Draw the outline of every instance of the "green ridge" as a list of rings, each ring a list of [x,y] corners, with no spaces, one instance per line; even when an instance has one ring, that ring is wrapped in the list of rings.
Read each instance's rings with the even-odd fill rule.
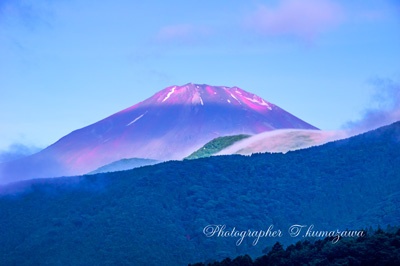
[[[206,144],[198,150],[192,153],[192,154],[185,158],[186,159],[196,159],[200,158],[209,157],[215,154],[236,142],[246,138],[250,137],[250,135],[240,134],[242,135],[225,136],[216,138]]]

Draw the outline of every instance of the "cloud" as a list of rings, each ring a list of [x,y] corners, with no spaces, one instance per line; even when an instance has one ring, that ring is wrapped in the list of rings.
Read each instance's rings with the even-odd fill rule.
[[[314,146],[318,146],[332,141],[342,139],[348,137],[348,134],[344,131],[329,131],[315,130],[293,129],[280,129],[278,130],[268,131],[257,134],[243,140],[239,141],[217,153],[217,155],[225,155],[236,154],[249,155],[255,153],[274,152],[284,153],[295,150],[302,149]]]
[[[364,110],[362,119],[357,121],[353,121],[346,123],[344,127],[348,128],[355,133],[361,133],[366,131],[375,129],[382,126],[387,125],[400,120],[400,84],[390,79],[376,79],[371,81],[371,84],[375,87],[375,92],[372,98],[372,102],[371,104],[373,107]]]
[[[162,27],[158,32],[155,37],[156,41],[167,42],[174,42],[191,43],[195,42],[199,40],[203,37],[210,35],[213,32],[209,28],[202,26],[196,26],[189,24],[181,24],[177,25],[170,25]]]
[[[0,151],[0,163],[1,163],[18,159],[22,158],[37,152],[41,150],[40,148],[33,146],[27,146],[23,144],[17,143],[13,143],[15,144],[10,145],[7,150]]]
[[[260,5],[256,11],[246,19],[246,27],[262,35],[271,36],[293,36],[303,38],[309,40],[314,38],[322,32],[330,28],[339,24],[343,19],[343,12],[338,4],[325,0],[310,0],[306,1],[298,0],[284,0],[279,2],[278,6],[272,7],[264,5]]]

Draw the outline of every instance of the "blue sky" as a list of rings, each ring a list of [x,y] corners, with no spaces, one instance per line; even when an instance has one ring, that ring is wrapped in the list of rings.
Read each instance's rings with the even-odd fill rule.
[[[240,1],[130,1],[27,0],[1,0],[0,5],[0,151],[15,143],[45,147],[74,130],[86,126],[149,97],[169,85],[182,85],[190,82],[214,85],[237,86],[262,97],[321,129],[339,129],[349,122],[361,119],[368,109],[376,105],[381,91],[379,79],[398,85],[400,74],[400,9],[396,1],[336,1],[330,0]]]

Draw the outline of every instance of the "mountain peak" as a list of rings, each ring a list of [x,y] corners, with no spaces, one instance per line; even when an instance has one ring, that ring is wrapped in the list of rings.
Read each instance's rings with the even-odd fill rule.
[[[173,85],[158,92],[151,97],[133,106],[123,110],[91,125],[74,131],[39,153],[18,162],[7,164],[4,174],[8,179],[12,179],[83,174],[115,161],[125,158],[140,158],[161,160],[182,159],[216,137],[243,134],[251,135],[273,130],[290,128],[301,129],[316,129],[316,128],[256,95],[236,87],[214,86],[203,84],[189,83],[183,86]]]
[[[150,98],[143,102],[143,105],[155,105],[159,104],[168,105],[195,105],[204,106],[207,104],[218,105],[239,106],[246,109],[249,108],[259,112],[270,111],[277,106],[254,94],[244,91],[238,87],[214,86],[203,84],[188,83],[182,86],[174,85],[166,88],[160,91]]]

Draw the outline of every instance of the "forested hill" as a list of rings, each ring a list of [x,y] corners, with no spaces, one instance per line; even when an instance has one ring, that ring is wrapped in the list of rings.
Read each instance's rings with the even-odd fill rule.
[[[316,265],[330,265],[334,266],[347,265],[359,266],[368,265],[372,266],[393,265],[400,265],[400,230],[397,226],[393,228],[389,228],[385,231],[379,229],[374,232],[368,232],[363,238],[343,238],[336,244],[332,245],[333,237],[328,237],[323,240],[318,240],[313,243],[307,241],[300,241],[287,247],[285,250],[278,241],[269,251],[265,251],[267,254],[254,260],[250,257],[246,255],[238,257],[232,260],[228,258],[220,262],[217,262],[189,264],[189,266],[236,266],[240,265],[245,266],[261,266]]]
[[[280,154],[258,154],[251,156],[219,156],[194,160],[174,161],[126,171],[76,177],[35,180],[3,188],[0,200],[0,263],[5,265],[181,265],[213,259],[233,258],[242,254],[248,254],[254,257],[261,255],[264,247],[273,245],[278,241],[287,244],[303,239],[290,238],[287,233],[289,226],[295,224],[314,225],[316,230],[355,229],[399,224],[400,188],[400,122],[359,136],[313,148]],[[207,238],[203,233],[203,228],[211,224],[225,224],[228,229],[247,230],[266,230],[272,224],[285,235],[281,238],[262,238],[255,247],[251,246],[253,239],[247,238],[238,248],[235,244],[237,238]],[[10,193],[13,188],[19,193]]]

